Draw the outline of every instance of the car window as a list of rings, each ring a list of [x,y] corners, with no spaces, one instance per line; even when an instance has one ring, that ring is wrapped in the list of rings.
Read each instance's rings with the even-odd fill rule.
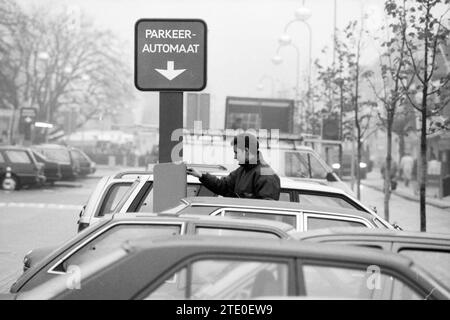
[[[186,206],[180,210],[182,214],[186,214],[205,215],[209,215],[217,210],[219,208],[212,206],[200,206],[192,205],[188,205]]]
[[[0,153],[0,163],[4,163],[5,161],[3,156],[1,152]]]
[[[322,206],[335,208],[335,207],[347,209],[361,209],[358,207],[353,205],[344,199],[334,196],[327,194],[324,195],[316,194],[299,193],[298,197],[298,201],[303,204],[319,205]]]
[[[103,203],[100,209],[98,216],[103,216],[107,214],[113,213],[117,205],[122,198],[130,188],[131,187],[131,183],[118,183],[120,184],[115,184],[111,186],[103,201]]]
[[[297,224],[295,223],[297,222],[296,215],[281,214],[265,212],[254,212],[242,211],[224,210],[223,215],[223,216],[236,217],[244,218],[261,219],[273,220],[283,222],[288,224],[294,227],[295,228]]]
[[[290,197],[290,193],[288,192],[280,192],[280,196],[279,201],[285,201],[289,202],[291,201]]]
[[[69,164],[71,163],[70,155],[68,151],[63,149],[40,149],[45,156],[49,159],[60,163]]]
[[[294,177],[309,178],[310,175],[307,158],[305,158],[305,154],[301,154],[297,152],[285,152],[285,175],[289,177]]]
[[[32,162],[27,152],[23,151],[15,150],[7,150],[6,153],[7,156],[12,163],[27,164],[31,164]]]
[[[214,197],[215,195],[216,197],[219,196],[204,186],[202,185],[200,185],[200,188],[198,192],[197,196]]]
[[[37,152],[33,152],[34,157],[35,157],[38,162],[45,162],[49,160],[43,155]]]
[[[200,227],[196,227],[195,233],[199,235],[212,236],[220,236],[243,237],[250,238],[273,239],[277,239],[281,238],[277,234],[269,232],[254,230],[234,229],[230,228]]]
[[[77,266],[87,261],[100,258],[112,252],[128,241],[150,236],[156,236],[176,235],[180,234],[181,227],[180,225],[158,224],[149,225],[128,224],[114,227],[109,229],[88,243],[78,250],[56,268],[55,271],[65,272],[69,266],[73,265]]]
[[[187,268],[184,268],[172,275],[168,278],[155,290],[147,297],[146,296],[145,300],[179,300],[186,299],[186,293],[187,295],[186,286],[186,280]]]
[[[308,157],[309,163],[311,170],[311,178],[316,179],[325,179],[327,175],[327,171],[325,167],[319,161],[313,153],[308,153]]]
[[[70,152],[73,158],[77,160],[78,161],[85,161],[85,159],[79,151],[75,150],[71,150]]]
[[[188,184],[186,187],[186,191],[187,197],[194,197],[198,195],[200,189],[200,185],[198,185]]]
[[[434,276],[437,280],[450,289],[450,252],[442,250],[431,250],[409,249],[404,249],[399,251],[399,253],[408,257],[412,259],[416,263],[422,267]]]
[[[340,219],[336,219],[321,217],[313,216],[315,217],[308,216],[307,219],[306,229],[309,230],[319,229],[323,228],[342,227],[367,227],[364,223],[350,220]]]
[[[147,299],[179,299],[185,297],[194,300],[217,299],[235,300],[246,299],[268,296],[288,296],[288,267],[287,263],[271,263],[255,261],[246,261],[215,259],[209,259],[192,263],[190,270],[191,277],[182,276],[187,272],[187,268],[177,273],[170,279],[177,278],[181,281],[175,285],[170,286],[170,282],[165,282],[149,295]],[[187,279],[190,279],[190,283],[187,283]]]
[[[304,290],[306,296],[317,298],[323,297],[330,298],[362,299],[369,300],[377,299],[389,300],[393,299],[406,300],[417,300],[423,298],[406,284],[396,278],[381,272],[377,266],[369,266],[366,270],[342,267],[337,267],[310,265],[303,266]]]

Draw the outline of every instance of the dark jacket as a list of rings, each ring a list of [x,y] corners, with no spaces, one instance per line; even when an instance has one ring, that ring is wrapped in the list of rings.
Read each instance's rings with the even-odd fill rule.
[[[270,167],[266,164],[259,161],[257,164],[248,164],[242,165],[227,176],[220,179],[208,173],[204,173],[200,179],[203,185],[216,194],[227,197],[264,199],[273,200],[279,200],[280,192],[280,179]]]

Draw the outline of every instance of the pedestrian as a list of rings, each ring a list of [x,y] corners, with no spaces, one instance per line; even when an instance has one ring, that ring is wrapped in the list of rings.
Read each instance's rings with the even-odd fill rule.
[[[391,165],[389,176],[390,180],[390,186],[391,190],[396,190],[397,184],[396,177],[397,179],[398,166],[396,161],[394,160],[392,160]],[[381,168],[381,172],[383,180],[385,180],[386,176],[385,178],[386,163],[384,161]]]
[[[202,173],[195,169],[191,168],[188,169],[188,174],[192,175],[198,178],[203,185],[216,194],[227,197],[244,198],[250,198],[274,200],[279,200],[280,194],[280,179],[270,166],[264,161],[259,150],[259,143],[256,137],[250,134],[245,133],[235,136],[232,142],[234,153],[234,158],[238,160],[240,167],[233,171],[227,176],[220,179],[208,173]]]
[[[412,156],[408,153],[407,153],[401,158],[400,165],[400,170],[401,170],[404,181],[406,187],[409,187],[409,184],[412,179],[413,172],[414,160]]]

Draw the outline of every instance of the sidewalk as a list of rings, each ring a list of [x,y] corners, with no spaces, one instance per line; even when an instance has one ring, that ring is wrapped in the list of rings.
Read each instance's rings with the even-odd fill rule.
[[[437,187],[427,186],[427,193],[426,204],[437,207],[441,209],[445,209],[450,208],[450,196],[440,199],[436,197],[437,191]],[[381,175],[378,169],[376,169],[371,172],[367,174],[367,178],[360,181],[362,185],[363,185],[377,190],[383,192],[384,181],[381,177]],[[405,187],[404,182],[402,181],[398,181],[396,190],[391,193],[403,198],[414,201],[419,202],[419,195],[414,194],[413,186],[410,182],[410,187]]]

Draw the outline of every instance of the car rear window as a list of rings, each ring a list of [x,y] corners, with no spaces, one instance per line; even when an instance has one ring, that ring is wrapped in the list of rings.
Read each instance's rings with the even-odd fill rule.
[[[323,217],[307,217],[307,222],[306,229],[309,230],[319,229],[323,228],[342,227],[367,227],[364,223],[351,220],[339,219],[332,219]]]
[[[225,228],[203,227],[196,227],[196,234],[206,236],[216,236],[243,237],[247,238],[270,239],[279,239],[280,237],[276,234],[268,232],[255,230],[249,230],[239,229]]]
[[[68,270],[69,266],[74,265],[78,265],[91,260],[100,258],[121,247],[125,242],[147,237],[154,237],[176,235],[180,234],[181,230],[181,225],[161,224],[125,224],[110,228],[94,239],[83,246],[61,264],[56,267],[56,271],[64,272]]]
[[[32,163],[31,159],[27,153],[28,152],[17,150],[10,150],[6,151],[6,153],[7,156],[12,163],[26,164],[30,164]]]
[[[316,194],[308,194],[302,193],[298,195],[298,200],[301,204],[305,204],[318,205],[322,206],[335,208],[335,207],[347,209],[353,209],[360,210],[360,207],[353,205],[346,200],[339,197],[327,194],[326,195]]]
[[[286,223],[296,228],[297,223],[296,225],[297,220],[295,215],[280,214],[265,212],[255,212],[237,211],[225,210],[223,214],[224,216],[244,218],[259,219],[264,219],[277,221],[281,222]]]

